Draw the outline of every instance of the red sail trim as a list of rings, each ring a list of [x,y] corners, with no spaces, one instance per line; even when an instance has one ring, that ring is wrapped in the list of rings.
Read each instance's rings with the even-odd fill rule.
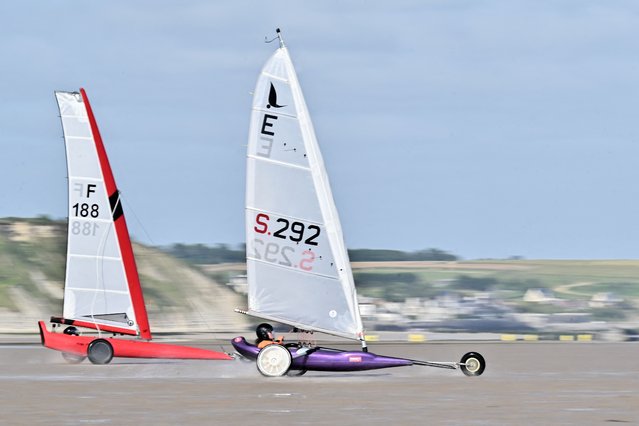
[[[127,280],[135,314],[139,329],[141,338],[150,340],[152,338],[142,291],[128,230],[124,215],[120,215],[114,222],[115,228],[123,261]],[[117,189],[111,168],[108,159],[99,131],[98,127],[85,91],[81,88],[80,90],[87,112],[106,187],[107,197],[117,193]]]
[[[105,332],[110,332],[128,335],[137,335],[137,332],[134,330],[110,325],[102,324],[96,324],[95,322],[69,319],[57,317],[52,317],[51,320],[52,323],[57,323],[67,325],[71,325],[80,327],[93,329]]]

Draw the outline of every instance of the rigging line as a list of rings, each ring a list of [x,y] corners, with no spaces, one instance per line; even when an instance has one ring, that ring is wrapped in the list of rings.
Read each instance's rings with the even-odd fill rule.
[[[208,332],[212,334],[212,338],[217,341],[216,333],[210,323],[203,314],[201,310],[193,303],[191,298],[187,297],[186,300],[192,311],[194,311],[203,323]],[[202,272],[198,271],[204,275],[208,279],[210,279],[216,283],[218,282],[212,279]],[[225,352],[224,347],[220,343],[220,347],[224,353]],[[190,264],[188,268],[191,268]]]
[[[213,340],[218,340],[222,341],[224,339],[218,339],[217,334],[215,330],[211,325],[210,321],[208,321],[201,311],[192,301],[192,299],[187,297],[186,299],[187,303],[195,313],[199,316],[205,327],[212,336]],[[200,269],[187,264],[188,268],[195,270],[196,273],[200,273],[209,280],[221,287],[224,286],[224,283],[220,283],[218,280],[211,277],[206,273]],[[223,353],[228,353],[225,349],[224,345],[220,342],[219,346]]]
[[[123,204],[125,200],[127,205],[126,211],[131,213],[136,222],[136,224],[140,226],[145,236],[154,248],[157,246],[150,234],[146,229],[136,213],[132,203],[122,195],[125,195],[119,190],[119,202]]]
[[[209,333],[211,333],[213,340],[222,340],[217,338],[215,330],[211,327],[210,323],[204,316],[200,310],[196,307],[192,305],[192,306],[197,312],[201,319],[204,323],[206,328],[208,328]],[[222,343],[219,344],[221,351],[225,353],[226,353],[226,351]],[[187,300],[189,300],[189,304],[191,304],[190,299]]]
[[[186,297],[185,299],[190,308],[193,313],[194,311],[196,315],[200,317],[200,322],[201,320],[205,327],[212,336],[213,340],[222,340],[217,338],[216,333],[210,323],[203,314],[201,310],[193,303],[189,297]],[[227,353],[222,343],[219,344],[220,348],[222,352]],[[201,273],[208,279],[212,279],[202,272],[196,269],[197,272]],[[189,265],[188,266],[189,268],[193,268]],[[216,283],[218,281],[212,280]]]
[[[144,226],[142,222],[137,215],[130,200],[124,198],[124,194],[119,190],[119,200],[123,205],[125,200],[126,201],[126,210],[132,214],[137,224],[139,225],[146,237],[153,247],[157,247],[157,245]],[[216,339],[216,334],[213,328],[210,323],[206,318],[198,307],[194,305],[190,298],[186,298],[187,303],[193,311],[195,311],[204,325],[213,336],[214,339]],[[220,345],[221,348],[224,352],[224,347]]]
[[[127,212],[131,212],[137,224],[139,225],[146,237],[153,247],[158,247],[146,229],[137,215],[130,200],[126,199],[126,208]],[[198,307],[194,305],[190,298],[186,298],[187,303],[193,312],[194,311],[209,332],[213,334],[213,338],[215,338],[215,333],[209,322]],[[124,204],[125,198],[120,190],[119,195],[120,202]]]

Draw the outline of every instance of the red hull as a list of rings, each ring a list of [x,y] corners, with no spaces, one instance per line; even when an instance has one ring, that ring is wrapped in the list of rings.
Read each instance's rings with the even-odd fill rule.
[[[182,359],[225,360],[232,360],[233,358],[224,353],[203,349],[176,345],[137,340],[128,340],[116,338],[107,338],[108,342],[113,346],[113,357],[139,358]],[[48,331],[44,322],[39,320],[39,325],[42,344],[48,348],[76,355],[86,356],[88,345],[97,337],[69,335],[62,333],[53,333]]]

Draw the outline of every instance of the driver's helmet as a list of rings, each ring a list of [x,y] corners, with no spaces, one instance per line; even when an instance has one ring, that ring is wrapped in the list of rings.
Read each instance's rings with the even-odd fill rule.
[[[268,340],[270,340],[272,337],[273,328],[270,324],[266,323],[261,323],[263,324],[258,325],[256,329],[256,335],[259,341]]]

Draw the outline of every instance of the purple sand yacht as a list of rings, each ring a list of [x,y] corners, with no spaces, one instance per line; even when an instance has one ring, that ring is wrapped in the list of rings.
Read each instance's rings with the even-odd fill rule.
[[[473,352],[464,355],[460,362],[430,362],[375,355],[368,352],[353,277],[340,222],[325,167],[310,117],[291,59],[278,28],[276,39],[280,46],[263,67],[254,90],[247,157],[246,216],[246,240],[248,295],[248,309],[235,311],[267,320],[286,324],[301,330],[325,333],[361,341],[363,351],[344,351],[320,347],[272,344],[260,349],[242,337],[235,338],[232,343],[238,354],[249,359],[255,359],[259,371],[266,376],[281,376],[290,371],[302,374],[307,371],[356,371],[415,365],[462,370],[466,375],[477,376],[484,372],[485,364],[482,356]]]

